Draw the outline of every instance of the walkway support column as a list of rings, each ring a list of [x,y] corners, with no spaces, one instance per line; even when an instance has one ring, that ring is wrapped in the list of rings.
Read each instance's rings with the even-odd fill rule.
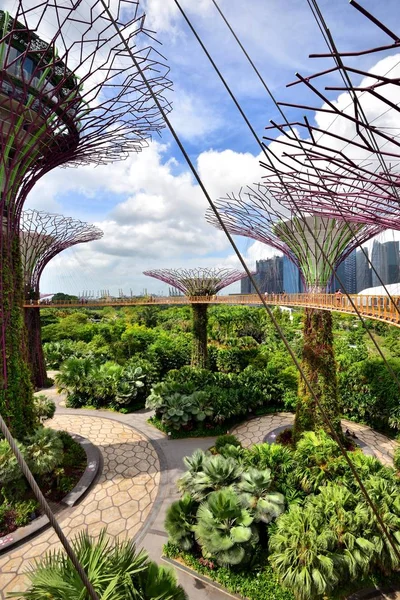
[[[207,368],[207,341],[208,337],[207,333],[208,315],[208,305],[204,303],[192,304],[192,310],[193,318],[192,325],[193,341],[191,363],[191,367],[203,368]]]

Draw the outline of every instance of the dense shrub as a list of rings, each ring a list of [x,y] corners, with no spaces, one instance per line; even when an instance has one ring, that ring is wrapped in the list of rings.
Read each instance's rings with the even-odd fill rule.
[[[383,572],[387,576],[398,569],[399,561],[388,540],[383,536],[374,514],[361,492],[349,468],[332,439],[322,431],[304,433],[295,449],[278,445],[258,444],[247,450],[228,444],[219,445],[222,454],[226,448],[241,452],[237,457],[214,455],[198,450],[184,461],[187,470],[177,484],[185,497],[168,510],[170,541],[175,547],[174,553],[188,558],[188,564],[204,565],[208,574],[220,565],[236,568],[226,571],[226,582],[253,557],[264,553],[264,566],[268,559],[282,583],[298,600],[313,600],[336,592],[338,586],[358,581],[377,572]],[[400,552],[400,482],[393,469],[383,466],[379,461],[356,450],[351,458],[370,496],[378,507]],[[259,567],[255,567],[253,575],[256,584],[260,575]],[[200,547],[194,545],[193,532]],[[249,577],[253,566],[248,565]],[[197,502],[201,503],[195,515]]]
[[[38,421],[42,423],[46,420],[51,419],[54,415],[56,408],[54,401],[53,401],[44,394],[40,394],[35,396],[34,397],[34,407],[35,415]]]
[[[35,433],[25,439],[26,448],[25,453],[27,462],[32,472],[38,475],[43,475],[51,472],[62,462],[63,452],[63,443],[57,431],[46,428],[38,428]]]
[[[150,362],[143,359],[131,359],[121,366],[111,360],[99,365],[92,357],[80,358],[71,357],[65,361],[56,377],[56,383],[59,389],[66,392],[68,406],[77,407],[88,405],[98,408],[107,407],[127,410],[127,408],[137,409],[144,406],[145,400],[158,376],[157,372]]]
[[[158,370],[161,378],[172,369],[179,369],[185,365],[189,365],[191,359],[192,337],[190,334],[185,334],[175,335],[162,332],[152,344],[148,348],[145,356],[149,361],[154,363]]]
[[[137,598],[143,600],[186,600],[187,597],[182,587],[178,586],[174,573],[170,568],[162,567],[148,560],[148,556],[143,551],[137,552],[133,541],[117,541],[112,543],[106,539],[104,529],[97,539],[92,538],[84,531],[72,540],[72,546],[78,560],[87,574],[99,597],[120,600]],[[26,591],[18,593],[18,597],[27,600],[43,600],[43,598],[52,598],[56,600],[68,600],[87,597],[85,587],[71,561],[62,550],[45,555],[28,573],[29,586]]]
[[[157,417],[166,423],[165,412],[169,409],[170,399],[174,397],[173,410],[178,412],[176,416],[182,417],[182,425],[192,427],[196,420],[204,420],[202,412],[206,412],[205,421],[209,424],[220,424],[231,419],[236,419],[262,407],[283,407],[283,389],[279,377],[279,373],[275,369],[260,371],[249,365],[241,374],[213,372],[205,369],[193,369],[189,367],[170,371],[163,382],[154,386],[152,392],[148,398],[146,406],[155,410]],[[188,407],[188,397],[196,399],[195,392],[201,392],[202,406],[207,407],[206,411],[200,409],[201,419],[196,418],[190,419],[185,418],[191,413]]]
[[[236,436],[228,434],[220,436],[218,436],[215,443],[215,448],[219,453],[223,447],[227,445],[231,445],[239,447],[241,447],[241,443]]]
[[[366,422],[372,427],[384,430],[389,428],[400,429],[400,410],[398,385],[382,359],[372,358],[351,365],[344,371],[339,373],[339,387],[343,408],[344,415],[357,421]],[[387,362],[399,380],[400,378],[400,359],[392,359]]]

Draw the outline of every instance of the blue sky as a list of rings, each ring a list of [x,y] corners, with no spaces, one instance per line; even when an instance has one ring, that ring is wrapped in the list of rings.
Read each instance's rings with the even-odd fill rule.
[[[237,264],[224,235],[205,223],[203,216],[207,206],[169,132],[164,130],[161,138],[157,138],[139,155],[130,157],[127,161],[99,168],[83,167],[73,171],[59,169],[45,176],[30,196],[27,206],[95,222],[105,230],[103,240],[65,251],[47,267],[42,278],[42,292],[95,290],[108,289],[114,294],[121,288],[139,293],[145,288],[154,293],[167,290],[163,284],[140,275],[143,270],[162,267],[181,267]],[[211,196],[217,197],[261,178],[263,173],[258,164],[259,149],[199,46],[179,14],[173,0],[147,0],[141,3],[147,14],[147,27],[158,31],[157,37],[162,44],[159,49],[167,58],[174,83],[172,121],[192,159],[197,165]],[[332,62],[307,58],[311,52],[324,52],[326,47],[306,0],[220,0],[219,4],[251,55],[278,100],[301,102],[311,98],[301,86],[286,88],[286,83],[293,81],[295,72],[307,75],[330,66]],[[212,4],[211,0],[186,1],[182,0],[182,4],[261,138],[270,119],[281,121],[276,108],[267,96]],[[321,0],[319,4],[338,47],[351,50],[385,43],[388,39],[344,0]],[[363,0],[362,5],[400,33],[400,14],[397,0]],[[250,262],[274,252],[247,240],[240,240],[240,246]],[[370,69],[384,54],[365,57],[351,63]],[[288,117],[301,118],[303,112],[287,111]]]

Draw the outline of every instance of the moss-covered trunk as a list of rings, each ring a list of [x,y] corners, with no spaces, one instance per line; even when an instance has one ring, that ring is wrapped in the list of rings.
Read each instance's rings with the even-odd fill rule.
[[[191,362],[191,366],[202,368],[207,368],[207,332],[208,312],[207,314],[208,304],[192,304],[193,331],[193,341]]]
[[[0,301],[0,318],[1,336],[0,355],[1,359],[0,376],[0,412],[14,436],[20,439],[32,430],[34,424],[33,401],[33,390],[31,382],[27,351],[27,339],[23,313],[23,282],[18,237],[17,233],[3,231],[1,246]]]
[[[32,382],[35,388],[42,388],[47,386],[47,375],[43,350],[42,343],[41,332],[40,311],[38,307],[29,307],[24,310],[25,322],[28,338],[28,352],[29,362],[31,369]]]
[[[329,417],[337,433],[342,436],[340,425],[340,408],[338,398],[336,367],[333,346],[332,315],[329,311],[310,308],[306,308],[304,322],[304,342],[302,358],[302,368],[317,398]],[[299,387],[299,397],[296,411],[294,431],[294,438],[297,440],[303,431],[321,429],[330,432],[314,399],[301,377]]]

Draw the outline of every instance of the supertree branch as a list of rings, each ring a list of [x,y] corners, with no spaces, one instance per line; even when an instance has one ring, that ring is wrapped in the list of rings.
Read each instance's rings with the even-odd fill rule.
[[[24,284],[19,245],[19,221],[26,196],[41,177],[58,166],[100,165],[126,158],[130,153],[140,151],[151,136],[163,127],[163,120],[141,75],[143,71],[162,106],[168,113],[170,106],[164,94],[171,86],[164,58],[153,47],[152,33],[147,31],[137,2],[132,0],[113,0],[111,8],[95,0],[81,0],[77,2],[18,0],[12,4],[12,15],[4,10],[5,1],[0,12],[0,215],[2,226],[0,239],[0,412],[14,435],[23,438],[34,426],[33,400],[28,361],[27,342],[23,319]],[[109,17],[110,9],[118,24],[118,33]]]
[[[51,259],[64,250],[77,244],[89,242],[101,238],[103,234],[101,230],[93,225],[60,215],[46,213],[33,210],[22,211],[19,234],[23,274],[25,302],[34,304],[39,298],[39,285],[42,272]],[[28,340],[27,349],[33,387],[40,389],[46,386],[48,381],[42,344],[40,313],[38,306],[29,306],[24,309],[24,317]]]
[[[328,35],[330,53],[310,55],[314,58],[333,58],[333,67],[306,77],[297,74],[297,81],[289,85],[302,84],[310,92],[313,99],[309,104],[279,103],[281,107],[289,107],[313,113],[311,117],[278,123],[272,122],[271,128],[278,137],[267,133],[265,147],[270,159],[262,164],[267,170],[266,183],[279,197],[292,198],[301,197],[305,209],[317,207],[319,214],[343,218],[344,213],[348,219],[381,224],[387,227],[400,229],[399,208],[400,198],[400,141],[397,125],[400,109],[397,99],[400,83],[398,64],[394,57],[388,57],[369,71],[348,64],[348,58],[399,47],[399,40],[396,34],[354,1],[353,6],[378,29],[391,39],[389,45],[352,52],[341,52],[336,46],[332,36]],[[342,77],[343,85],[331,85],[330,77],[333,73]],[[329,95],[332,91],[347,92],[335,100],[330,99]]]
[[[39,299],[39,283],[42,272],[51,259],[64,250],[75,245],[100,239],[103,235],[103,231],[94,225],[60,215],[32,210],[24,210],[22,214],[20,224],[20,244],[25,290],[25,300]]]
[[[246,273],[235,269],[227,268],[202,268],[182,269],[164,269],[145,271],[144,274],[160,280],[178,289],[187,296],[212,296],[225,287],[245,277]]]
[[[0,11],[0,137],[3,150],[0,167],[0,180],[2,188],[2,206],[7,205],[10,212],[18,215],[26,195],[40,176],[58,166],[77,166],[83,164],[103,164],[127,157],[130,152],[140,151],[152,133],[161,131],[163,121],[124,45],[115,31],[100,3],[79,3],[79,12],[74,2],[67,6],[60,0],[42,3],[33,11],[26,0],[18,0],[14,15]],[[144,26],[144,15],[139,14],[138,3],[134,1],[116,0],[113,5],[122,36],[126,39],[166,110],[170,107],[163,93],[171,86],[164,57],[148,44],[149,36]],[[49,22],[46,41],[37,34]]]
[[[349,223],[343,220],[327,218],[308,213],[303,215],[300,210],[290,209],[279,202],[277,198],[271,195],[269,188],[261,183],[216,201],[215,205],[228,230],[232,234],[251,238],[273,247],[285,254],[298,268],[308,289],[314,291],[321,291],[325,289],[332,275],[332,265],[336,268],[354,249],[382,231],[382,227],[376,225]],[[213,212],[209,210],[206,214],[206,219],[211,225],[221,228]]]
[[[195,268],[191,269],[165,269],[145,271],[144,274],[160,280],[180,290],[188,297],[209,297],[209,299],[223,288],[245,277],[246,273],[235,269],[223,268]],[[207,338],[208,306],[207,302],[192,302],[192,331],[193,335],[192,354],[191,362],[192,366],[200,368],[207,368],[208,364],[207,359]]]

